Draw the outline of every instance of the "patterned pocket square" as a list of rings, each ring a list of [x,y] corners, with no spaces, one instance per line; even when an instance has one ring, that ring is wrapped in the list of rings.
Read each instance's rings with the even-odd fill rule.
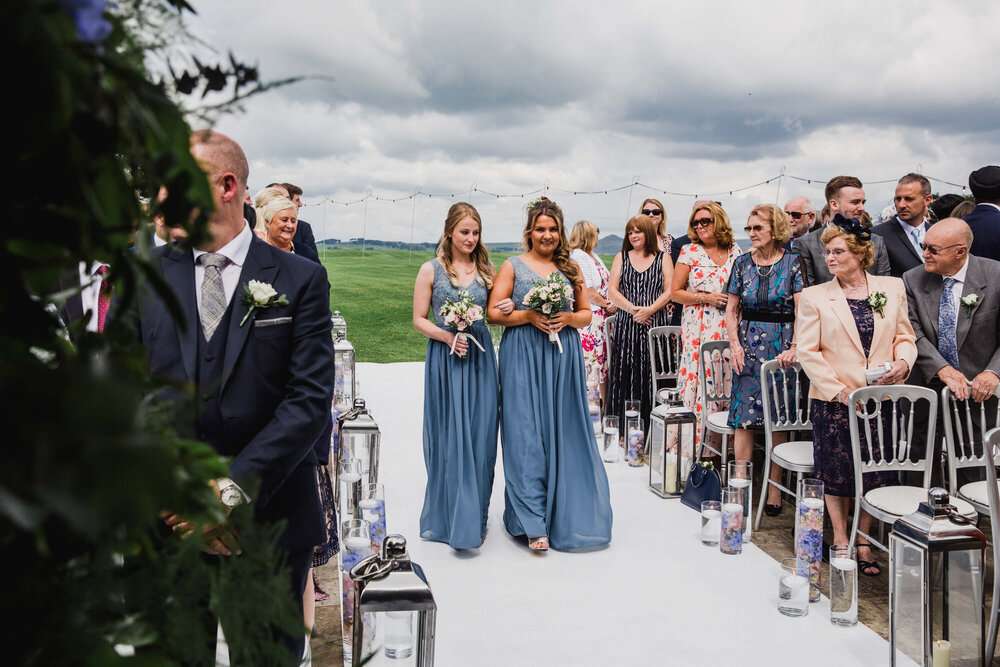
[[[254,327],[264,327],[284,324],[292,322],[293,318],[289,316],[290,317],[281,317],[269,319],[258,319],[254,320]]]

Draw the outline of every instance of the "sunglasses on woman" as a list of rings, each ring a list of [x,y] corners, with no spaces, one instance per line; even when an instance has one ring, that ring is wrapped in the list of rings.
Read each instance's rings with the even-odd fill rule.
[[[704,218],[695,220],[691,224],[692,228],[705,227],[710,227],[714,224],[712,218]]]
[[[662,209],[644,209],[640,212],[644,215],[651,216],[658,216],[662,215]]]

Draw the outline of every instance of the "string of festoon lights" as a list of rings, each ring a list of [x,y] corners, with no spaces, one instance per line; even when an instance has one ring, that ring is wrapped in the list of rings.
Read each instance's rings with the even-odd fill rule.
[[[498,199],[530,198],[536,195],[545,195],[551,192],[575,195],[606,195],[632,188],[640,188],[651,193],[695,199],[729,195],[768,185],[776,181],[780,187],[781,179],[789,179],[809,184],[818,183],[824,184],[829,180],[822,178],[810,178],[782,173],[754,184],[711,191],[679,192],[641,182],[638,177],[634,177],[631,183],[591,190],[569,189],[552,186],[547,183],[543,186],[529,191],[514,193],[497,193],[474,185],[457,191],[432,193],[417,189],[409,194],[397,197],[386,196],[370,191],[360,198],[348,201],[342,201],[326,198],[304,205],[309,206],[319,206],[327,203],[346,207],[363,204],[369,200],[395,203],[414,199],[419,197],[436,198],[455,198],[459,196],[477,194]],[[943,179],[927,176],[930,181],[960,188],[964,195],[968,186]],[[891,179],[867,180],[863,182],[870,185],[893,183],[899,178]]]

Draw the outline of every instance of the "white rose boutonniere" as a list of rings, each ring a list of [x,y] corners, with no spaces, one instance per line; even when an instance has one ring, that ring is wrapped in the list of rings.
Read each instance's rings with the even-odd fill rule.
[[[967,316],[971,318],[972,310],[980,301],[980,296],[974,293],[961,297],[961,303],[967,307]]]
[[[880,317],[884,318],[884,308],[887,303],[887,298],[886,293],[879,291],[870,294],[868,301],[869,304]]]
[[[279,296],[271,284],[255,280],[251,280],[243,285],[244,294],[243,301],[249,305],[249,310],[240,322],[240,327],[243,326],[255,309],[260,308],[289,305],[285,294]]]

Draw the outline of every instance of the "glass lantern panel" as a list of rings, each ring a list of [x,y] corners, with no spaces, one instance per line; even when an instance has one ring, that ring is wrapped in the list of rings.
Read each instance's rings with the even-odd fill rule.
[[[372,456],[374,452],[376,434],[352,431],[346,424],[341,434],[341,460],[354,458],[361,459],[362,479],[372,484],[375,480],[371,480]]]
[[[654,416],[651,417],[649,450],[650,482],[650,486],[663,492],[665,481],[663,472],[664,468],[664,459],[665,433],[663,421]]]
[[[890,602],[890,634],[895,653],[893,662],[897,665],[923,665],[924,647],[924,615],[929,612],[925,607],[924,585],[925,581],[923,551],[901,539],[891,538],[890,542],[893,580],[892,584],[893,592]]]
[[[383,666],[402,667],[415,666],[417,657],[417,641],[416,632],[418,611],[394,611],[392,612],[378,612],[374,613],[377,625],[381,630],[378,637],[379,643],[373,656],[366,664],[375,667]]]
[[[975,550],[946,552],[940,555],[942,562],[947,564],[941,580],[943,611],[939,635],[937,622],[932,634],[932,639],[947,639],[951,644],[951,664],[979,664],[975,661],[983,655],[983,587],[982,552]]]

